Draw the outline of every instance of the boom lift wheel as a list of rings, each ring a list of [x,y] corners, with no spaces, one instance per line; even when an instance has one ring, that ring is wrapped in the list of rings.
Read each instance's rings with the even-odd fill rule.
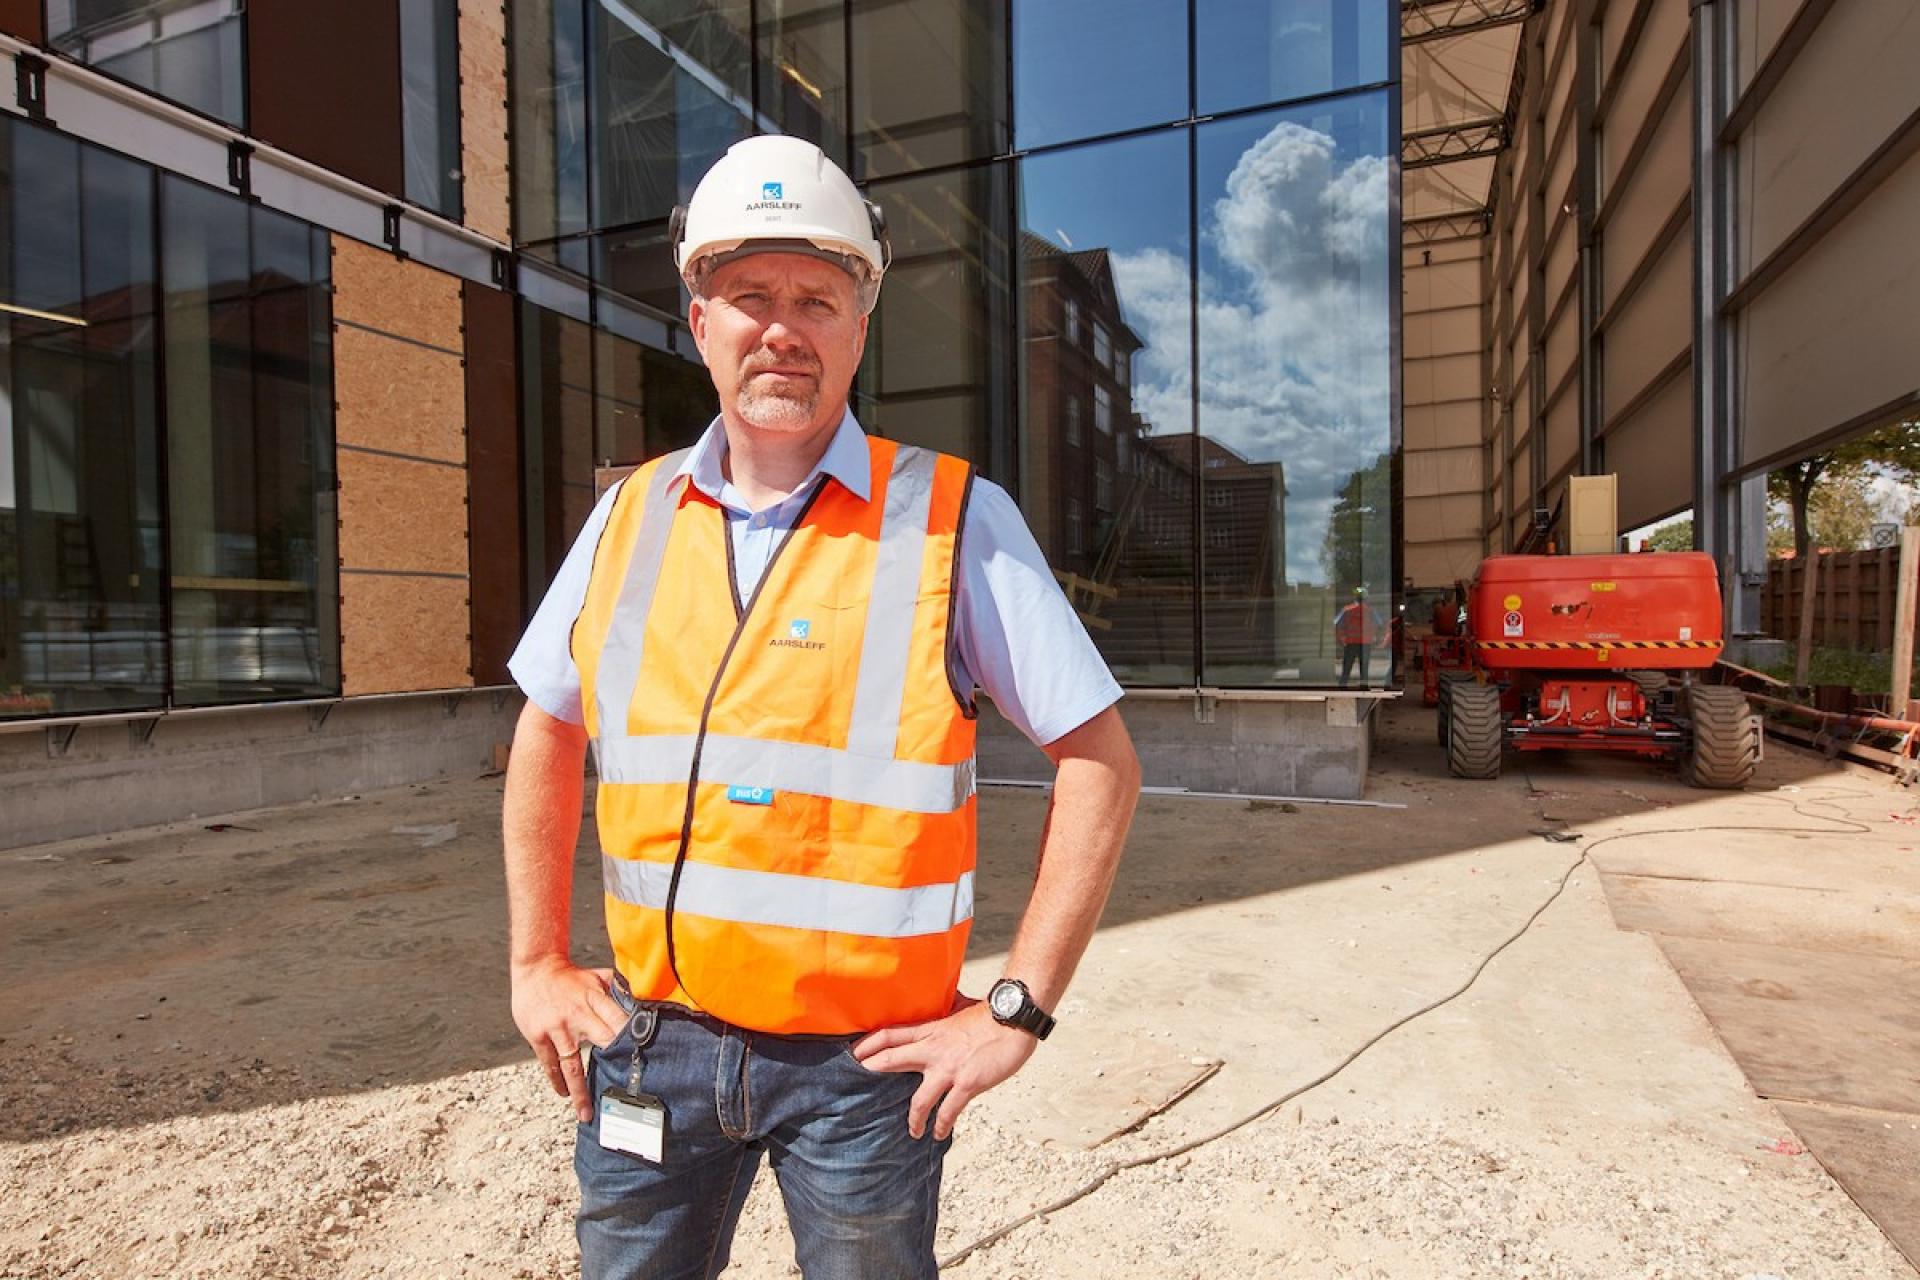
[[[1643,697],[1650,703],[1656,700],[1669,686],[1669,677],[1665,671],[1631,671],[1626,674],[1638,688]]]
[[[1499,776],[1504,733],[1498,686],[1462,681],[1443,691],[1447,733],[1447,756],[1450,773],[1463,778],[1492,779]]]
[[[1694,738],[1684,772],[1686,781],[1692,786],[1713,789],[1740,789],[1753,775],[1759,752],[1759,730],[1746,697],[1740,690],[1728,686],[1694,685],[1687,690],[1687,702]]]
[[[1438,744],[1444,748],[1448,741],[1448,711],[1450,691],[1455,685],[1473,681],[1473,675],[1470,671],[1446,670],[1438,674],[1436,717]]]

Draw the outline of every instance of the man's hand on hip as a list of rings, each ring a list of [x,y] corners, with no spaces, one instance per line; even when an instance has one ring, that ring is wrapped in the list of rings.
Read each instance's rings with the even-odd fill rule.
[[[929,1114],[937,1102],[940,1106],[932,1126],[936,1140],[949,1137],[960,1114],[973,1099],[1011,1077],[1033,1053],[1038,1043],[1032,1034],[997,1023],[983,1002],[960,996],[959,1007],[946,1017],[920,1024],[879,1029],[860,1040],[852,1048],[853,1055],[868,1069],[881,1072],[919,1072],[925,1077],[910,1102],[907,1127],[916,1140],[924,1135]]]
[[[558,957],[512,969],[512,1012],[516,1025],[535,1052],[557,1094],[571,1098],[580,1122],[589,1124],[596,1114],[578,1049],[586,1041],[604,1049],[618,1035],[628,1016],[608,991],[614,976],[612,969],[581,969]]]

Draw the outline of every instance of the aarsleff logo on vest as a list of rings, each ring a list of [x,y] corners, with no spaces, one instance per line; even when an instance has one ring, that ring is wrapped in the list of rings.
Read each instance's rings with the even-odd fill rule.
[[[810,620],[797,619],[790,622],[786,637],[777,637],[770,642],[771,646],[816,650],[824,649],[826,645],[822,642],[810,641]]]

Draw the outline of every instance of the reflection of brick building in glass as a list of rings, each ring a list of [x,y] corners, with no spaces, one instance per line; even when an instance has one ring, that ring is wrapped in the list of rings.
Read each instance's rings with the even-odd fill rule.
[[[1275,600],[1285,589],[1284,465],[1252,463],[1216,440],[1190,434],[1157,436],[1133,408],[1131,361],[1144,343],[1125,321],[1108,249],[1068,251],[1030,232],[1023,236],[1027,356],[1025,460],[1029,516],[1040,544],[1111,661],[1142,667],[1189,664],[1193,643],[1193,591],[1200,578],[1194,541],[1197,503],[1205,539],[1205,594],[1222,608],[1208,623],[1209,647],[1230,662],[1273,651]],[[1196,461],[1204,478],[1202,494],[1195,496]]]

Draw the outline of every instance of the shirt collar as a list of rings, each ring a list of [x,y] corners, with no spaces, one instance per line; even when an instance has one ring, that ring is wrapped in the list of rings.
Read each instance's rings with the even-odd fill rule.
[[[803,493],[822,472],[836,480],[863,502],[871,499],[871,463],[864,432],[848,407],[823,456],[794,492]],[[675,480],[686,476],[699,491],[720,502],[723,489],[729,487],[721,467],[727,454],[727,442],[723,419],[716,417],[675,473]]]

